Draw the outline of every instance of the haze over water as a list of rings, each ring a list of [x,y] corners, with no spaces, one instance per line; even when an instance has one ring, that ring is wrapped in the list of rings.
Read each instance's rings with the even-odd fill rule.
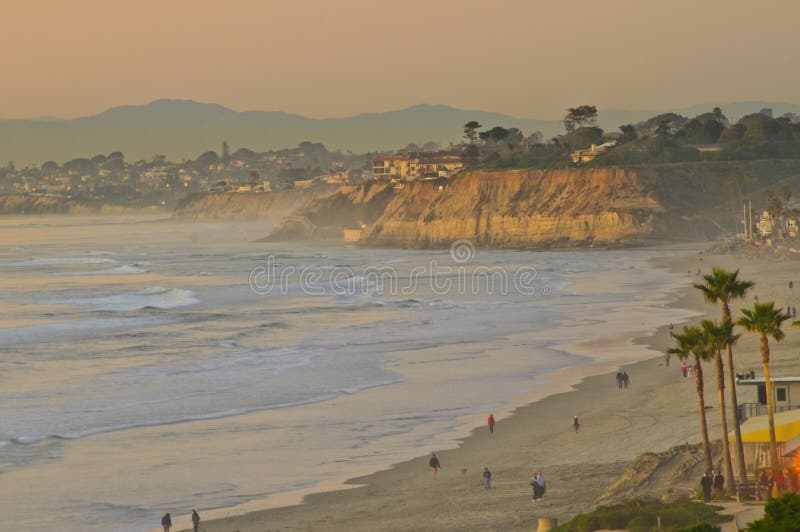
[[[687,281],[650,268],[645,261],[663,251],[537,252],[479,251],[461,263],[445,251],[369,250],[250,242],[268,232],[264,223],[181,224],[153,219],[32,217],[0,220],[0,481],[0,530],[144,530],[158,524],[159,515],[233,505],[370,471],[446,446],[492,411],[500,414],[540,386],[545,373],[590,359],[560,350],[563,344],[640,330],[681,317],[679,312],[662,308],[671,288]],[[508,294],[483,284],[476,290],[445,289],[431,280],[432,264],[453,268],[445,277],[457,282],[459,268],[498,268],[509,273],[536,269],[526,288],[509,281]],[[323,278],[311,287],[296,277],[266,294],[255,293],[248,282],[253,270],[264,266],[271,256],[277,271],[319,271]],[[402,291],[390,289],[365,273],[374,267],[395,272]],[[334,287],[323,279],[332,272],[342,272],[347,281]]]

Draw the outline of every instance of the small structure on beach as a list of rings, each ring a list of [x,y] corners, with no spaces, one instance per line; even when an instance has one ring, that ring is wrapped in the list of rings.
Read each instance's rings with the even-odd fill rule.
[[[765,414],[750,418],[741,425],[741,429],[746,467],[750,473],[769,464],[769,431],[768,418]],[[775,414],[775,432],[778,449],[778,455],[788,462],[788,457],[796,453],[800,447],[800,408]],[[731,443],[736,440],[732,431],[728,436]]]

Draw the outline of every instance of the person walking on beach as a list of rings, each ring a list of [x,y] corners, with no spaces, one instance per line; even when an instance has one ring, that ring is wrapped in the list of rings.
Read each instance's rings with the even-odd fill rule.
[[[161,522],[164,532],[169,532],[172,525],[170,513],[166,513],[162,518]]]
[[[491,477],[492,475],[488,468],[489,467],[485,467],[483,474],[483,477],[484,489],[487,490],[491,488]]]
[[[200,517],[196,510],[194,509],[192,510],[191,519],[193,524],[193,528],[194,532],[198,532],[199,530]]]
[[[719,470],[718,470],[714,472],[713,479],[713,488],[718,491],[724,491],[725,478]]]
[[[688,367],[686,363],[684,362],[683,361],[680,367],[680,370],[684,378],[687,378],[688,374]]]
[[[630,379],[628,374],[626,373],[628,372],[623,372],[622,381],[623,379],[623,385],[625,389],[627,389],[629,385],[629,381]]]
[[[710,473],[706,471],[703,476],[700,483],[703,492],[704,502],[711,502],[711,495],[713,483],[713,480]]]
[[[531,484],[533,488],[533,502],[537,502],[542,499],[546,488],[546,484],[541,471],[537,471],[531,478]]]
[[[618,371],[617,375],[616,373],[616,379],[619,390],[623,388],[623,377],[622,373]]]
[[[578,416],[574,416],[572,422],[572,426],[576,434],[577,433],[578,433],[580,426],[580,424]]]
[[[495,426],[495,420],[492,412],[488,418],[487,422],[489,429],[490,434],[493,434],[494,424]]]
[[[439,460],[436,456],[433,452],[429,461],[429,464],[432,469],[433,479],[436,480],[438,472],[438,471],[441,467]]]

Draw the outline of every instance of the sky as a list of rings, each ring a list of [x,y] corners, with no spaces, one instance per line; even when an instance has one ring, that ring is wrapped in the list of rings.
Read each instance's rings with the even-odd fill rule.
[[[332,117],[397,109],[420,103],[436,103],[542,119],[559,119],[568,105],[593,104],[601,108],[664,109],[707,103],[759,100],[800,103],[800,0],[619,0],[562,2],[533,0],[291,0],[1,0],[0,13],[0,118],[91,115],[117,105],[143,104],[159,98],[178,98],[217,103],[238,110],[277,110],[317,117]]]

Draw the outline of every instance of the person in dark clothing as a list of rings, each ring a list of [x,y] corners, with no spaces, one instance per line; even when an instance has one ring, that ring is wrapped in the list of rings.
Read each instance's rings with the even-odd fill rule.
[[[488,418],[487,423],[489,428],[490,434],[493,434],[493,429],[495,424],[495,420],[493,414],[489,414],[491,415]]]
[[[192,510],[191,518],[193,525],[194,532],[198,532],[199,530],[200,517],[196,510]]]
[[[432,469],[433,479],[435,480],[437,477],[438,471],[441,467],[440,463],[438,459],[435,454],[433,452],[429,461],[429,464]]]
[[[618,372],[616,375],[616,379],[619,390],[623,388],[623,376],[621,372]]]
[[[629,385],[629,381],[630,379],[627,373],[628,372],[623,372],[623,376],[622,376],[624,388],[627,389]]]
[[[169,532],[172,525],[170,513],[166,513],[162,518],[161,522],[164,532]]]
[[[706,471],[700,482],[703,493],[703,497],[705,502],[710,502],[711,498],[713,482],[710,472]]]
[[[713,477],[713,488],[720,491],[724,490],[725,478],[720,471],[716,471]]]
[[[533,488],[533,502],[537,502],[542,499],[546,488],[546,484],[541,471],[537,471],[531,478],[531,484]]]
[[[488,468],[489,467],[485,467],[483,474],[484,488],[485,489],[487,490],[491,488],[491,477],[492,475]]]

